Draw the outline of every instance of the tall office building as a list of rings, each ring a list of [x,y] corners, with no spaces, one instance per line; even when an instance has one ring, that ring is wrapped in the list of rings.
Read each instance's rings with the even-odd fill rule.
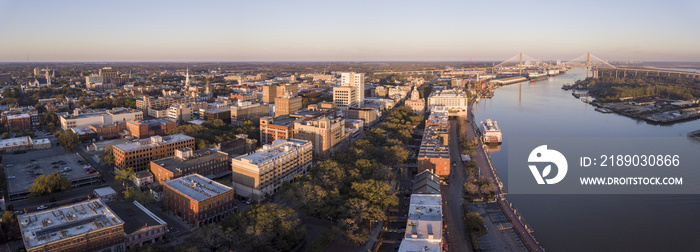
[[[351,72],[347,73],[341,73],[341,86],[350,86],[357,87],[357,94],[356,101],[359,107],[363,107],[364,103],[365,84],[364,80],[365,74],[363,73],[358,73]]]
[[[110,67],[105,67],[101,69],[99,69],[99,76],[103,78],[103,82],[106,83],[116,83],[118,78],[120,77],[120,72],[115,69],[113,69]]]

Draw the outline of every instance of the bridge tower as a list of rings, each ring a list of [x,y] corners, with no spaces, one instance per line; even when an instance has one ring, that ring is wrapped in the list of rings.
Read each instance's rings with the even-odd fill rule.
[[[520,57],[519,64],[519,75],[522,75],[522,52],[520,52],[519,57]]]
[[[586,78],[588,78],[590,73],[590,52],[589,52],[585,55],[587,56],[586,63]]]

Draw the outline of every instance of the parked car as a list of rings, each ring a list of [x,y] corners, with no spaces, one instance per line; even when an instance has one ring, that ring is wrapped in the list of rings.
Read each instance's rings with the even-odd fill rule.
[[[7,164],[6,167],[13,167],[13,164]]]
[[[98,172],[95,170],[91,170],[87,171],[88,174],[92,174]]]
[[[48,206],[44,205],[42,205],[38,207],[37,206],[37,210],[43,210],[48,208]]]
[[[7,179],[14,179],[17,177],[15,176],[8,176]]]

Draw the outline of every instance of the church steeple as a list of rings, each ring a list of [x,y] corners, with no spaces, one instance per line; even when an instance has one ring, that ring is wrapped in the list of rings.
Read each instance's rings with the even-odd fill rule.
[[[186,87],[189,87],[190,85],[189,71],[189,67],[187,67],[186,74],[186,84],[185,82]]]

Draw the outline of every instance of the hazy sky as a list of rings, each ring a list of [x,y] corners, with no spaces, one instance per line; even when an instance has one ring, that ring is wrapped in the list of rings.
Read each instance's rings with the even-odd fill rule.
[[[622,1],[499,1],[495,0],[463,1],[257,1],[20,1],[0,0],[0,61],[25,61],[28,53],[30,61],[338,61],[426,60],[431,61],[505,60],[521,51],[534,58],[569,60],[588,52],[607,60],[669,60],[700,61],[700,1],[695,0],[666,2],[638,0]]]

